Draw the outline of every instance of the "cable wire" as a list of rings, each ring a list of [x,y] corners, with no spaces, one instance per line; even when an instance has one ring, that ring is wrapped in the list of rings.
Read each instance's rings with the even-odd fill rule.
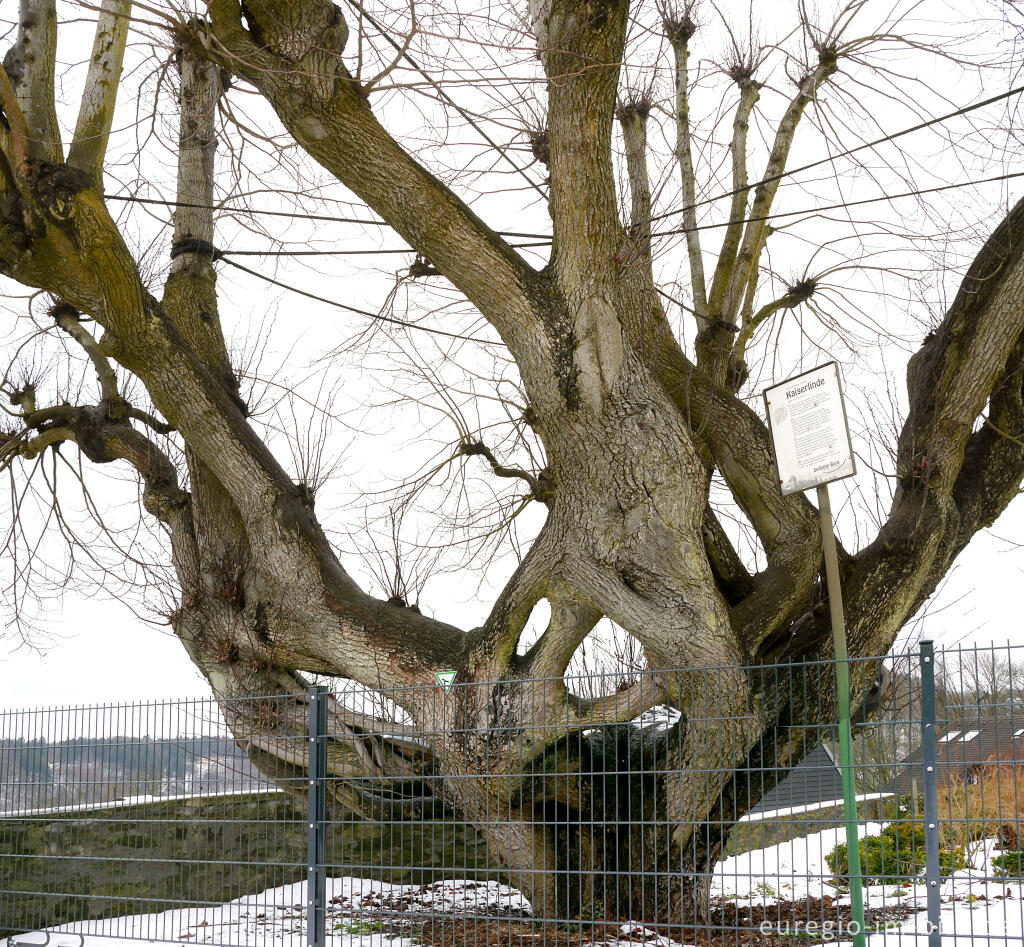
[[[220,256],[300,257],[307,256],[354,256],[408,254],[417,252],[410,247],[404,248],[390,248],[359,250],[219,250]],[[513,249],[521,249],[550,246],[550,239],[534,243],[508,245]]]
[[[503,344],[493,340],[459,334],[416,324],[344,304],[332,299],[318,295],[291,285],[228,259],[222,257],[222,262],[270,284],[345,311],[364,316],[374,320],[399,326],[406,329],[415,330],[456,340],[475,342],[482,345],[499,346]]]
[[[677,209],[652,216],[651,222],[665,219],[691,209],[695,209],[742,192],[795,175],[867,149],[971,112],[1024,91],[1024,84],[974,104],[917,124],[827,157],[780,173]],[[203,209],[324,222],[350,223],[373,226],[391,227],[390,223],[372,219],[311,214],[168,200],[106,193],[102,196],[107,200],[161,206]],[[545,235],[525,232],[497,231],[500,236],[528,239],[550,240]],[[694,230],[713,229],[739,222],[770,219],[772,215],[716,224],[698,225]],[[661,235],[687,232],[684,228],[665,232]],[[490,144],[503,154],[502,149],[488,139]],[[316,251],[306,251],[303,255],[314,255]],[[382,29],[374,22],[376,29]],[[335,251],[322,251],[327,254]],[[452,102],[453,107],[460,108]]]
[[[684,227],[677,228],[652,235],[652,239],[685,233],[727,227],[738,222],[743,223],[767,221],[785,217],[819,214],[824,211],[847,208],[884,201],[939,192],[1024,177],[1024,171],[973,180],[908,191],[896,194],[885,194],[874,197],[836,203],[808,209],[776,212],[771,214],[745,218],[740,221],[725,221],[688,228]]]
[[[992,97],[903,129],[819,160],[764,178],[759,181],[713,196],[675,210],[666,212],[651,218],[653,222],[697,208],[806,171],[854,154],[858,152],[902,137],[925,128],[948,121],[994,103],[1024,92],[1024,85],[1020,85]]]
[[[255,216],[267,216],[308,220],[320,222],[349,223],[385,227],[392,227],[388,222],[371,219],[310,214],[297,212],[277,211],[248,207],[229,206],[221,204],[209,204],[162,199],[138,197],[133,195],[103,193],[103,198],[107,200],[148,205],[189,208],[247,214]],[[544,239],[547,235],[522,232],[497,231],[499,236],[529,239]]]
[[[218,258],[229,265],[271,284],[343,310],[399,326],[462,341],[470,341],[485,345],[498,345],[502,343],[473,336],[466,336],[415,324],[354,307],[306,291],[261,273],[227,258],[232,255],[290,256],[364,253],[365,254],[411,252],[407,250],[333,251],[226,251],[218,251]],[[745,222],[770,220],[782,217],[803,215],[920,195],[945,191],[970,186],[1024,177],[1024,171],[1009,173],[972,181],[956,183],[834,204],[805,210],[780,212],[755,218],[747,218]],[[685,311],[696,314],[695,310],[677,298],[658,288],[658,294],[678,305]],[[687,232],[689,228],[677,228],[670,231],[652,235],[652,239]],[[727,226],[728,222],[703,225],[691,229],[699,230]]]
[[[680,227],[651,234],[652,240],[680,234],[724,228],[738,223],[763,222],[789,217],[812,216],[826,211],[843,209],[886,201],[941,192],[1024,177],[1024,172],[1010,172],[1000,175],[895,193],[886,193],[878,196],[786,211],[778,211],[765,215],[745,217],[737,221],[725,221],[698,225],[692,228]],[[385,248],[362,250],[245,250],[217,249],[218,258],[231,256],[293,257],[316,256],[361,256],[407,254],[417,252],[410,248]],[[510,245],[514,249],[524,249],[551,246],[551,239],[546,239],[531,243]]]

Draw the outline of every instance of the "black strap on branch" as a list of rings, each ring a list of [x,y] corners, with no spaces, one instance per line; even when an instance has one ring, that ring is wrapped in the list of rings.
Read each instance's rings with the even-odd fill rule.
[[[169,258],[173,259],[187,253],[204,254],[209,256],[213,262],[222,258],[223,252],[208,241],[195,238],[185,238],[172,242]]]

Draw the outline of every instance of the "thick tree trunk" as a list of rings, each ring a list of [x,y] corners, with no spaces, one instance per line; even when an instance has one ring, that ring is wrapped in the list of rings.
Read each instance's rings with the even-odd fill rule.
[[[580,754],[554,754],[547,761],[560,775],[523,780],[524,787],[533,785],[533,797],[493,803],[483,819],[471,820],[486,840],[494,863],[505,870],[507,881],[528,896],[537,917],[566,921],[626,920],[671,927],[703,925],[708,921],[711,875],[727,830],[713,824],[714,813],[688,811],[684,820],[671,818],[673,791],[683,775],[665,768],[671,754],[666,737],[648,738],[628,724],[582,741]],[[486,789],[488,781],[466,774],[458,791],[461,799]],[[717,778],[718,761],[708,760],[701,770],[705,783]]]
[[[4,437],[4,457],[31,459],[68,440],[96,463],[128,461],[144,481],[144,506],[168,528],[181,596],[170,625],[212,686],[241,745],[270,775],[293,776],[305,768],[303,672],[345,676],[373,689],[399,688],[417,739],[397,737],[383,722],[332,704],[329,767],[338,805],[372,818],[410,816],[444,805],[484,833],[492,858],[544,917],[616,915],[680,926],[707,920],[710,871],[732,824],[769,786],[755,774],[796,762],[835,710],[823,673],[759,675],[739,668],[787,650],[818,657],[828,629],[820,589],[816,512],[802,496],[781,497],[764,422],[736,396],[744,353],[727,344],[755,293],[771,204],[801,114],[837,67],[833,49],[802,78],[772,147],[768,181],[756,189],[750,221],[739,201],[705,307],[695,366],[673,333],[654,286],[642,115],[633,113],[628,138],[634,234],[619,221],[611,131],[631,9],[624,0],[555,0],[530,5],[547,84],[553,244],[550,264],[538,272],[389,134],[342,58],[349,27],[329,0],[209,0],[210,20],[180,25],[181,149],[172,269],[158,304],[102,197],[103,155],[127,28],[122,2],[106,1],[75,141],[65,162],[54,105],[55,17],[52,0],[25,0],[10,71],[0,71],[0,272],[59,298],[54,320],[87,354],[99,378],[100,404],[37,408],[32,385],[13,394],[24,431]],[[305,485],[295,484],[246,417],[219,325],[213,263],[213,172],[219,71],[201,57],[212,57],[264,94],[296,142],[363,200],[477,308],[500,336],[515,364],[548,468],[532,494],[549,508],[542,531],[480,628],[467,632],[363,593],[332,550]],[[909,365],[909,415],[900,437],[894,509],[873,543],[843,561],[852,655],[883,653],[976,531],[991,522],[1017,494],[1024,468],[1019,431],[1024,425],[1024,202],[1016,206],[979,254],[947,316]],[[690,668],[594,702],[572,697],[561,683],[572,654],[604,615],[639,639],[654,669]],[[709,507],[709,481],[716,468],[756,534],[768,566],[750,576]],[[657,734],[629,722],[663,699],[679,710],[680,724]],[[516,648],[532,610],[542,598],[551,604],[550,625],[525,657]],[[142,384],[164,421],[131,407],[121,387],[127,375]],[[737,118],[733,175],[746,181],[741,155],[753,93],[749,89]],[[173,434],[188,468],[186,485],[153,434]],[[751,316],[753,321],[797,303],[789,293]],[[434,673],[453,667],[455,690],[436,688]],[[104,335],[96,339],[78,313],[90,315]],[[698,241],[690,239],[691,267],[700,269]],[[404,799],[395,786],[424,789]]]

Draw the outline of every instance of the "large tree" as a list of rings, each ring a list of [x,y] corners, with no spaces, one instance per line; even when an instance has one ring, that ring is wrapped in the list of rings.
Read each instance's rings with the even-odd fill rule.
[[[127,0],[104,0],[72,136],[62,133],[63,95],[55,96],[58,21],[54,0],[22,0],[16,34],[0,75],[0,274],[48,294],[48,323],[33,308],[33,333],[64,339],[63,358],[87,357],[98,390],[7,373],[4,384],[16,412],[0,446],[4,465],[28,473],[69,444],[91,464],[129,464],[141,482],[143,514],[161,523],[176,582],[170,625],[219,698],[302,692],[308,673],[340,676],[399,700],[421,741],[389,740],[383,721],[338,702],[331,706],[337,803],[369,814],[402,802],[365,787],[401,777],[419,781],[485,835],[492,857],[543,914],[564,910],[584,882],[615,911],[656,920],[695,920],[707,907],[707,877],[730,828],[766,786],[756,768],[798,759],[813,728],[834,718],[835,694],[825,667],[814,681],[744,670],[781,656],[828,657],[830,647],[817,512],[803,495],[780,495],[765,424],[749,398],[752,353],[763,359],[787,313],[829,316],[828,273],[812,270],[780,287],[767,255],[777,232],[770,219],[809,112],[821,133],[871,85],[872,57],[923,49],[899,13],[858,33],[866,3],[849,1],[819,21],[800,3],[791,34],[765,41],[727,24],[732,49],[714,70],[724,122],[698,122],[691,99],[707,65],[690,62],[702,15],[693,3],[631,4],[625,0],[552,0],[478,11],[342,9],[325,0],[212,0],[194,17],[151,3],[135,10],[137,29],[171,38],[178,102],[177,185],[170,269],[158,287],[135,233],[116,223],[103,184],[129,26]],[[514,428],[543,460],[533,471],[498,456],[478,429],[464,428],[452,456],[526,487],[518,499],[545,506],[544,520],[480,626],[467,631],[360,587],[326,535],[310,489],[270,450],[267,430],[250,414],[221,324],[214,225],[218,139],[280,144],[282,134],[367,206],[419,255],[409,276],[442,277],[487,324],[474,330],[507,356],[521,400]],[[1024,203],[1013,206],[976,252],[956,295],[908,362],[904,417],[892,442],[893,494],[875,534],[840,556],[852,656],[883,655],[977,532],[992,523],[1018,493],[1024,473]],[[537,266],[481,215],[512,204],[488,201],[481,179],[521,182],[523,150],[510,149],[513,132],[453,103],[467,73],[486,86],[494,61],[503,68],[535,96],[527,191],[550,215],[551,256]],[[604,792],[586,769],[601,766],[602,731],[664,701],[682,713],[654,750],[661,760],[646,844],[632,844],[627,793]],[[684,667],[686,675],[646,675],[618,692],[588,698],[562,680],[573,654],[604,617],[639,641],[653,672]],[[418,133],[403,135],[402,101],[422,94],[486,136],[488,167],[447,175],[443,139],[415,154]],[[294,700],[291,712],[227,717],[266,772],[294,773],[303,706]],[[233,98],[257,92],[284,131],[221,126]],[[685,289],[667,273],[658,242],[670,228],[685,236]],[[26,529],[12,525],[7,548],[20,578],[28,573]],[[548,602],[551,620],[531,648],[518,646],[539,602]],[[465,60],[438,64],[413,57],[414,36]],[[442,310],[421,326],[456,338],[468,334]],[[741,556],[724,514],[744,521],[755,551]],[[655,884],[629,885],[627,873],[662,868]],[[855,699],[864,697],[871,666],[856,666]],[[434,673],[449,668],[463,685],[444,691]],[[426,366],[439,385],[451,351]],[[700,202],[721,192],[711,221]],[[874,269],[852,252],[848,269]],[[817,232],[807,258],[830,242]],[[672,78],[668,96],[656,80],[666,69]],[[445,64],[461,81],[445,86]],[[840,111],[823,106],[835,89]]]

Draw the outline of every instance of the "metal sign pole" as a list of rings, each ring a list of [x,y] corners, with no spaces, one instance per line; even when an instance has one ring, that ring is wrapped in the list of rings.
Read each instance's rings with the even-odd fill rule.
[[[866,935],[864,923],[863,882],[859,845],[850,717],[850,674],[836,544],[827,483],[855,475],[856,467],[837,362],[829,362],[764,390],[765,407],[780,490],[784,496],[816,487],[833,636],[838,703],[840,759],[842,777],[852,918],[851,930],[854,947],[864,947]]]
[[[844,615],[832,515],[827,484],[817,485],[817,493],[835,658],[835,669],[838,699],[839,741],[845,819],[854,947],[865,947],[865,929],[861,862],[860,858],[850,715],[850,679]]]

